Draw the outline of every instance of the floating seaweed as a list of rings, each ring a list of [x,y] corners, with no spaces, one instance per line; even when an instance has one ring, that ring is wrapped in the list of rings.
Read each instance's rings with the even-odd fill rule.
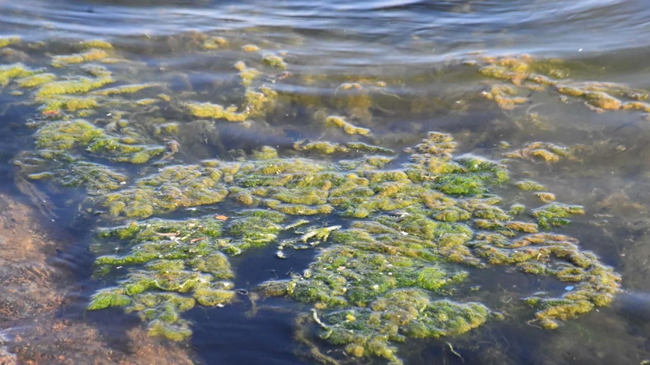
[[[335,163],[299,158],[282,158],[274,149],[267,147],[254,154],[254,159],[240,162],[207,161],[202,165],[166,167],[158,173],[135,182],[136,187],[109,194],[101,202],[116,216],[143,218],[184,207],[213,204],[229,198],[249,208],[225,225],[211,216],[198,221],[173,222],[157,220],[135,223],[102,234],[129,242],[126,254],[101,256],[96,261],[98,273],[107,273],[112,266],[135,265],[110,295],[119,297],[105,301],[129,308],[147,289],[172,293],[174,298],[192,298],[201,305],[227,304],[230,299],[225,293],[198,300],[200,290],[230,290],[223,287],[213,288],[215,280],[228,278],[204,272],[187,271],[193,259],[221,255],[238,255],[253,247],[275,243],[289,216],[336,214],[352,219],[346,227],[308,231],[296,239],[305,243],[312,239],[329,242],[305,272],[285,281],[268,281],[257,289],[264,296],[285,296],[313,305],[322,340],[344,347],[349,356],[378,356],[399,363],[395,344],[409,338],[437,338],[467,332],[500,315],[480,303],[463,303],[448,299],[435,299],[435,295],[451,295],[454,285],[468,280],[469,273],[457,264],[480,268],[495,266],[513,266],[528,274],[550,276],[566,282],[573,282],[578,290],[559,297],[535,296],[521,300],[539,310],[535,318],[544,328],[556,328],[561,321],[586,313],[597,306],[608,305],[618,289],[620,278],[594,255],[579,249],[575,239],[551,233],[539,233],[539,229],[568,223],[566,217],[584,212],[581,207],[554,203],[530,211],[530,217],[538,221],[515,220],[513,215],[499,207],[502,199],[488,193],[490,186],[505,183],[509,177],[503,165],[471,155],[452,157],[456,145],[449,135],[431,132],[427,139],[415,148],[410,160],[399,170],[367,169],[363,163],[350,170]],[[148,318],[151,333],[174,339],[185,339],[190,327],[177,315],[183,311],[170,303],[170,313],[161,311],[157,303]],[[220,273],[227,264],[226,256],[220,256]],[[93,303],[104,301],[105,292],[99,292]],[[160,268],[167,274],[158,278]]]
[[[110,227],[97,230],[91,248],[96,254],[94,276],[110,283],[92,295],[89,310],[119,307],[145,321],[149,334],[180,342],[192,336],[191,323],[182,315],[196,306],[220,307],[237,301],[231,258],[257,247],[277,245],[280,259],[289,251],[321,246],[307,270],[283,280],[271,280],[258,285],[254,296],[291,298],[301,304],[300,326],[314,326],[319,334],[313,353],[325,357],[316,347],[323,342],[342,347],[346,355],[356,358],[377,357],[399,364],[398,343],[417,338],[440,338],[469,332],[502,315],[484,303],[459,299],[458,288],[472,281],[471,271],[499,266],[572,284],[572,290],[557,295],[550,293],[523,294],[522,303],[537,310],[532,321],[550,330],[568,320],[609,304],[619,289],[621,278],[592,253],[579,248],[577,240],[550,230],[570,223],[570,218],[584,213],[583,206],[562,204],[542,185],[526,179],[513,185],[538,197],[541,206],[512,205],[493,193],[497,187],[509,185],[510,175],[504,163],[469,154],[456,155],[457,142],[449,134],[434,132],[402,155],[380,145],[369,129],[347,122],[360,120],[363,126],[371,126],[376,104],[371,93],[385,93],[386,81],[346,77],[328,85],[334,92],[330,99],[312,95],[294,95],[275,83],[291,77],[290,73],[264,74],[288,67],[282,57],[272,54],[243,55],[258,70],[241,61],[234,64],[231,95],[218,95],[195,86],[185,74],[181,93],[166,83],[142,82],[121,74],[108,57],[118,53],[110,43],[99,40],[75,44],[76,54],[54,57],[48,69],[32,69],[20,63],[0,67],[0,83],[17,93],[33,87],[30,103],[40,106],[41,117],[35,122],[34,150],[20,154],[14,163],[26,180],[56,188],[85,189],[84,211]],[[571,68],[559,60],[538,60],[525,56],[480,59],[480,74],[500,80],[482,95],[507,110],[529,101],[521,90],[551,88],[560,94],[580,98],[595,108],[647,110],[645,92],[607,83],[577,83],[567,80]],[[304,106],[306,119],[342,130],[339,141],[303,140],[292,142],[232,153],[236,157],[205,160],[184,159],[180,142],[185,127],[211,128],[223,119],[230,128],[245,130],[260,123],[270,128],[292,102]],[[554,163],[577,159],[574,149],[544,142],[534,142],[504,155],[508,158]],[[230,47],[231,40],[194,33],[186,45],[203,55],[220,56],[219,49],[259,52],[259,46]],[[193,218],[174,220],[159,216],[196,210]],[[216,216],[205,212],[225,206],[239,208]],[[313,216],[329,216],[338,223],[315,224]],[[72,74],[64,78],[54,68],[64,67]],[[302,77],[306,85],[319,79],[318,75]],[[90,61],[107,61],[104,67]]]

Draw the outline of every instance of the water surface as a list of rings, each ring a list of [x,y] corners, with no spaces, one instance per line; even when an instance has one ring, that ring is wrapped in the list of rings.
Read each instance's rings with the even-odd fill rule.
[[[487,77],[478,69],[508,57],[537,60],[561,69],[560,82],[568,84],[612,83],[626,90],[650,90],[650,8],[642,0],[382,1],[48,1],[0,1],[0,36],[20,36],[21,42],[0,49],[0,61],[4,66],[20,62],[34,69],[46,67],[60,79],[73,79],[84,72],[83,65],[100,64],[114,72],[118,84],[159,83],[165,86],[119,97],[125,105],[103,105],[87,119],[109,131],[113,114],[122,110],[149,145],[163,146],[165,153],[141,165],[94,159],[133,179],[153,174],[164,164],[189,164],[208,159],[234,160],[268,144],[289,157],[304,141],[361,142],[397,150],[396,167],[409,158],[402,150],[420,142],[429,130],[452,134],[459,145],[456,155],[469,153],[500,161],[505,153],[541,140],[574,150],[574,157],[550,164],[533,158],[508,163],[513,181],[530,179],[545,185],[562,203],[583,205],[586,212],[560,231],[580,240],[581,249],[591,251],[622,276],[622,290],[611,305],[563,323],[558,330],[546,331],[526,321],[534,311],[517,302],[524,296],[538,291],[563,292],[567,284],[496,267],[476,272],[455,299],[480,301],[506,315],[506,320],[490,322],[471,332],[448,338],[408,341],[398,346],[405,364],[640,364],[650,358],[648,255],[649,249],[650,110],[603,110],[587,104],[588,98],[559,93],[554,87],[528,88],[515,79]],[[299,364],[315,362],[295,341],[294,322],[300,306],[290,299],[273,298],[256,304],[245,294],[238,294],[238,301],[223,308],[198,307],[184,314],[194,333],[187,345],[199,364],[237,363]],[[82,290],[64,314],[118,334],[142,323],[118,310],[83,313],[91,294],[107,285],[93,276],[92,230],[117,224],[87,211],[86,194],[82,188],[50,187],[39,181],[32,185],[52,203],[39,209],[80,240],[70,243],[64,256]],[[18,96],[12,83],[0,93],[0,188],[18,196],[21,174],[15,163],[18,155],[34,150],[34,129],[53,120],[79,117],[76,110],[44,111],[29,89]],[[245,106],[245,88],[233,66],[240,60],[263,71],[252,86],[270,85],[279,95],[275,109],[241,123],[191,116],[175,106],[188,101]],[[317,251],[298,251],[285,260],[276,259],[274,244],[232,259],[235,287],[246,293],[268,279],[285,279],[308,268]],[[81,41],[101,39],[112,44],[115,63],[92,61],[52,69],[52,56],[78,53]],[[181,220],[204,213],[234,215],[241,206],[227,203],[157,215]],[[484,95],[495,85],[514,86],[522,102],[504,109]],[[350,135],[321,122],[327,115],[341,115],[356,126],[371,129],[372,136]],[[509,203],[540,204],[536,197],[508,185],[494,189]],[[287,69],[271,68],[261,60],[264,54],[281,55]],[[179,131],[170,135],[157,131],[155,125],[176,122]],[[223,37],[229,44],[211,49],[204,43],[211,37]],[[313,224],[336,225],[338,217],[319,217]],[[328,161],[346,160],[350,156],[337,154],[316,157]],[[127,104],[145,98],[157,99],[152,106]],[[338,347],[323,343],[321,350],[341,355]],[[171,95],[172,101],[160,108],[159,94]],[[349,362],[386,363],[373,357]],[[242,46],[255,44],[260,50],[245,52]],[[635,98],[613,95],[629,103]]]

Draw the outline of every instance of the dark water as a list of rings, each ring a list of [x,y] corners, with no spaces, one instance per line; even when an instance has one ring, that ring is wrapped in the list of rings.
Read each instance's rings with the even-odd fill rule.
[[[593,111],[580,97],[564,100],[552,89],[518,91],[527,100],[513,109],[503,109],[480,94],[498,81],[481,75],[471,61],[482,62],[481,57],[531,55],[536,59],[559,59],[572,82],[618,83],[632,89],[650,90],[650,4],[642,0],[361,1],[20,1],[0,1],[0,35],[19,35],[23,40],[16,52],[1,53],[2,64],[22,62],[31,67],[49,66],[50,56],[74,53],[77,41],[104,38],[126,62],[115,64],[125,82],[163,82],[173,95],[225,105],[240,104],[243,93],[231,65],[242,59],[256,67],[262,52],[282,53],[289,73],[273,70],[261,76],[281,94],[282,107],[246,126],[222,121],[199,122],[172,109],[152,113],[181,124],[175,140],[182,146],[173,159],[183,163],[228,156],[231,149],[249,151],[264,144],[291,151],[295,142],[305,140],[343,142],[355,140],[400,150],[417,143],[430,130],[452,133],[459,144],[459,152],[500,159],[499,142],[508,141],[514,150],[536,140],[572,147],[581,145],[579,158],[551,164],[523,161],[510,167],[514,177],[532,179],[548,187],[561,202],[583,205],[587,212],[561,231],[579,239],[583,249],[592,251],[622,275],[623,291],[611,306],[565,322],[557,331],[546,331],[528,324],[516,315],[533,311],[509,303],[538,290],[561,292],[566,284],[491,268],[474,275],[469,286],[480,285],[486,292],[480,295],[467,291],[461,299],[479,300],[515,316],[450,339],[407,341],[399,352],[406,364],[639,364],[650,358],[650,234],[650,110]],[[237,303],[221,308],[196,308],[183,316],[193,322],[190,348],[197,353],[197,361],[209,364],[300,364],[314,361],[296,353],[293,328],[299,305],[290,300],[275,299],[253,304],[248,295],[239,294]],[[94,255],[87,251],[93,219],[79,217],[78,206],[84,195],[78,189],[46,190],[54,205],[59,226],[81,238],[65,253],[83,290],[73,311],[82,312],[90,295],[103,285],[90,277]],[[26,126],[38,118],[37,106],[20,104],[28,95],[0,95],[0,188],[18,195],[12,162],[18,152],[33,149],[33,129]],[[286,260],[275,259],[276,246],[251,251],[233,261],[236,288],[249,290],[261,282],[304,270],[313,259],[314,251],[297,252]],[[372,129],[373,137],[350,136],[314,122],[316,114],[323,112],[342,114],[356,125]],[[126,327],[139,325],[137,320],[119,320],[119,326],[101,312],[87,314],[86,320],[110,331],[121,332]],[[230,45],[216,52],[201,49],[202,35],[225,37]],[[155,172],[155,168],[115,164],[122,172],[135,177]],[[496,192],[510,200],[530,203],[535,200],[509,187]],[[263,51],[247,53],[240,50],[246,44],[257,44]],[[155,97],[159,92],[145,92],[129,98]],[[52,71],[63,77],[72,72],[65,68]],[[220,206],[209,212],[228,213],[229,208]],[[363,87],[359,90],[342,85],[356,82]],[[162,145],[163,139],[152,134],[151,141]],[[376,359],[363,359],[359,363],[383,363]],[[172,216],[180,219],[190,214],[184,211]],[[251,317],[254,304],[263,307]]]

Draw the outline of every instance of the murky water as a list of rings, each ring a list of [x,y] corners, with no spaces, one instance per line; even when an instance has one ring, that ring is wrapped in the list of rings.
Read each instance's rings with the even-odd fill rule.
[[[431,1],[45,1],[0,1],[0,190],[37,208],[53,235],[66,238],[65,247],[49,255],[74,278],[74,293],[57,309],[59,317],[96,328],[116,350],[139,345],[127,332],[135,327],[177,341],[196,363],[219,364],[387,363],[428,364],[643,364],[650,360],[649,207],[650,167],[650,7],[641,0]],[[532,232],[530,226],[507,226],[515,221],[534,225],[549,240],[561,241],[570,251],[532,246],[525,259],[508,256],[513,243]],[[66,363],[50,347],[19,351],[4,334],[26,325],[12,318],[1,322],[0,344],[29,360]],[[429,234],[417,223],[406,226],[410,215],[440,222],[444,195],[462,217],[450,232]],[[395,264],[389,255],[412,258],[417,271],[391,282],[364,254]],[[429,309],[442,300],[485,305],[490,315],[478,315],[474,309],[463,319]],[[380,301],[417,285],[431,302],[420,308],[402,298],[398,310]],[[267,295],[258,285],[272,280],[310,286],[311,294]],[[534,210],[556,199],[561,209],[580,204],[585,214],[543,217]],[[404,278],[434,269],[445,275],[444,289]],[[338,248],[357,258],[328,271],[319,265]],[[383,245],[356,247],[361,237],[345,243],[344,234],[362,229]],[[408,325],[435,317],[437,329],[424,335]],[[463,237],[462,250],[446,251],[441,236]],[[144,227],[131,236],[110,231],[130,223]],[[595,269],[607,267],[623,280],[609,283]],[[356,265],[357,277],[347,276],[343,291],[336,293],[339,277]],[[313,228],[331,229],[329,236],[301,238]],[[430,137],[428,151],[415,147],[432,131],[448,134]],[[365,299],[353,300],[353,290],[378,292]],[[516,186],[522,180],[542,184],[529,191]],[[112,295],[103,303],[93,310],[99,292]],[[318,293],[317,280],[329,281],[330,288]],[[536,307],[522,300],[534,296],[543,302]],[[525,212],[517,216],[510,206],[524,204]],[[151,243],[172,244],[166,248],[141,248]],[[337,332],[341,327],[358,337],[349,339]],[[337,196],[348,180],[357,185]],[[584,288],[588,299],[570,297]],[[466,154],[495,162],[458,158]],[[457,187],[467,175],[472,187]],[[467,276],[460,281],[451,277],[459,270]],[[154,256],[133,256],[150,249]],[[312,178],[324,185],[314,190]],[[499,178],[507,168],[510,180]]]

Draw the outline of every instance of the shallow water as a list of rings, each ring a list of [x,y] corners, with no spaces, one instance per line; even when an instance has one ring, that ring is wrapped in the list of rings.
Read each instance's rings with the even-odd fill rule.
[[[498,266],[485,269],[465,268],[471,277],[449,296],[456,301],[478,301],[506,316],[464,334],[436,339],[410,339],[396,346],[405,364],[640,364],[650,359],[649,228],[650,110],[609,108],[588,97],[557,92],[556,87],[522,80],[517,76],[489,77],[478,70],[508,60],[540,63],[530,67],[562,84],[583,87],[596,85],[625,103],[632,103],[650,90],[650,7],[642,0],[430,1],[144,1],[27,1],[0,1],[0,36],[20,36],[20,42],[0,48],[0,64],[9,65],[20,62],[33,69],[44,67],[61,81],[89,74],[84,65],[101,65],[112,71],[116,86],[137,83],[157,83],[149,89],[104,100],[86,120],[112,134],[131,128],[145,146],[160,146],[164,151],[139,165],[81,151],[86,161],[101,163],[126,176],[126,189],[136,180],[156,173],[163,165],[193,164],[205,159],[236,160],[263,146],[274,146],[282,157],[297,156],[335,162],[362,157],[354,153],[319,154],[299,151],[298,145],[315,141],[338,143],[361,142],[398,151],[388,168],[399,169],[411,153],[399,152],[420,142],[430,130],[451,134],[459,144],[455,156],[468,153],[496,160],[537,140],[567,147],[571,156],[553,164],[527,155],[506,162],[513,182],[528,179],[545,185],[562,203],[583,205],[587,214],[571,217],[571,224],[556,231],[579,239],[582,250],[592,251],[622,277],[621,291],[612,302],[548,331],[529,321],[535,311],[521,303],[521,298],[543,290],[561,296],[571,284]],[[125,223],[108,217],[107,208],[97,204],[106,192],[86,192],[84,186],[72,187],[37,180],[24,184],[26,174],[17,163],[36,149],[34,131],[52,122],[79,117],[80,111],[64,107],[44,110],[33,89],[21,89],[11,80],[0,92],[0,189],[36,206],[60,230],[75,238],[58,257],[71,270],[80,291],[61,309],[62,317],[86,322],[118,339],[127,329],[144,325],[134,314],[124,315],[121,309],[85,312],[92,294],[124,279],[118,271],[99,279],[93,273],[95,258],[125,243],[97,243],[95,230]],[[239,364],[243,363],[294,364],[317,362],[296,339],[296,316],[312,308],[288,298],[255,299],[251,294],[259,283],[302,273],[313,261],[319,249],[291,251],[283,261],[276,257],[277,242],[229,259],[236,277],[231,280],[239,291],[234,302],[221,307],[196,307],[181,316],[191,322],[192,337],[184,342],[197,363]],[[233,65],[240,61],[261,71],[250,87],[270,86],[278,94],[273,107],[240,123],[191,115],[185,108],[187,102],[208,102],[247,110],[244,85]],[[102,39],[114,45],[105,58],[57,68],[50,66],[54,56],[80,53],[80,41]],[[227,201],[152,215],[180,220],[209,214],[235,217],[243,206]],[[506,183],[490,189],[508,204],[542,205],[535,196]],[[319,350],[343,363],[387,363],[378,357],[354,359],[342,353],[341,348],[321,340]],[[355,126],[370,129],[371,135],[349,134],[322,121],[329,115],[340,115]],[[500,105],[487,94],[495,84],[513,87],[520,102]],[[334,215],[308,216],[313,226],[348,225],[351,220]],[[264,54],[281,55],[287,69],[264,65]],[[223,37],[229,43],[209,48],[210,37]],[[168,133],[159,129],[173,121],[179,130]],[[242,46],[256,44],[260,49],[247,53]],[[138,105],[133,102],[147,98],[153,101]],[[118,115],[131,127],[120,126]]]

